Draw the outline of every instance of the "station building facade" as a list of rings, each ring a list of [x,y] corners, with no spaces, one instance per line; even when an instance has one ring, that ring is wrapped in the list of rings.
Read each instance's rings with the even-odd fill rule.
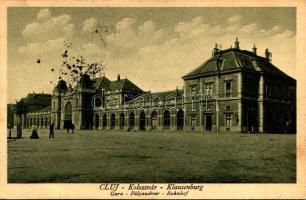
[[[128,79],[121,79],[119,74],[116,80],[111,81],[106,77],[91,78],[87,75],[83,75],[75,88],[69,90],[65,81],[60,80],[54,89],[49,107],[44,114],[50,117],[50,122],[55,123],[55,127],[59,129],[68,128],[73,123],[77,129],[119,130],[132,131],[175,131],[230,132],[281,133],[296,133],[296,81],[272,64],[269,49],[265,50],[265,57],[258,56],[255,45],[251,51],[241,50],[237,38],[234,48],[222,50],[215,47],[210,58],[194,70],[182,77],[184,84],[183,90],[176,89],[171,91],[159,92],[144,91]]]
[[[255,45],[251,51],[241,50],[239,47],[239,41],[236,39],[234,48],[222,50],[215,47],[212,52],[212,57],[197,68],[183,77],[184,81],[184,92],[185,100],[184,105],[186,117],[190,119],[185,121],[185,126],[193,129],[210,131],[257,132],[279,133],[296,132],[296,81],[284,73],[271,63],[271,54],[267,48],[264,57],[258,56]]]
[[[8,122],[7,120],[8,126],[8,128],[16,128],[17,124],[22,124],[20,125],[24,128],[30,128],[35,124],[38,128],[42,129],[50,127],[49,126],[51,121],[51,117],[50,113],[51,109],[51,99],[52,95],[48,94],[40,93],[29,93],[24,99],[25,106],[26,108],[26,112],[20,116],[19,117],[16,113],[16,104],[9,104],[7,110]]]

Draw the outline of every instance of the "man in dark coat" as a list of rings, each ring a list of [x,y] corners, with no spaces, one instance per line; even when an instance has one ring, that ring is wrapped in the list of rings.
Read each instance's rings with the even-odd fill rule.
[[[50,133],[49,134],[49,138],[54,138],[54,123],[52,123],[49,128]]]

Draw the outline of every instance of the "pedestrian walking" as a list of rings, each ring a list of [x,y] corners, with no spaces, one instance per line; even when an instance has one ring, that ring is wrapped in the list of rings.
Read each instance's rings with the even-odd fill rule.
[[[34,124],[32,127],[32,133],[30,137],[30,139],[39,139],[39,138],[36,125]]]
[[[52,123],[49,128],[49,132],[50,130],[49,134],[49,138],[54,138],[54,123]]]

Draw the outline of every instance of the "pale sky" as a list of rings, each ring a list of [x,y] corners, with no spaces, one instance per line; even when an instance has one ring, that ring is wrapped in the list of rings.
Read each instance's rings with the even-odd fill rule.
[[[194,69],[210,57],[215,43],[221,44],[224,50],[234,44],[234,38],[239,37],[241,49],[250,50],[255,42],[258,54],[264,56],[264,51],[267,47],[272,53],[272,63],[292,77],[296,77],[296,42],[296,8],[14,8],[8,8],[8,102],[12,103],[31,92],[40,92],[51,93],[54,86],[50,82],[56,80],[57,74],[50,71],[51,67],[57,70],[61,67],[62,60],[61,55],[64,49],[64,41],[71,41],[75,49],[83,48],[82,55],[92,62],[104,58],[107,63],[105,74],[110,79],[115,79],[118,74],[129,79],[144,90],[160,91],[182,88],[183,84],[182,76]],[[98,24],[113,25],[117,33],[109,33],[106,37],[107,47],[103,47],[100,41],[92,33]],[[39,57],[41,64],[35,63]]]

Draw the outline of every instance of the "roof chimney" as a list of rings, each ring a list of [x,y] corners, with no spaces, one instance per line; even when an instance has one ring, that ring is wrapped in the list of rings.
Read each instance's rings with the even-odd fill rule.
[[[257,49],[255,45],[255,43],[252,49],[254,54],[257,55]]]
[[[212,56],[215,56],[218,51],[219,51],[218,46],[218,44],[216,43],[214,48],[213,49]]]
[[[235,46],[236,49],[239,49],[239,44],[238,37],[236,37]]]
[[[270,53],[268,49],[268,47],[265,51],[265,58],[269,61],[271,61],[272,55],[271,51]]]
[[[117,81],[120,81],[120,74],[118,74],[117,79]]]

